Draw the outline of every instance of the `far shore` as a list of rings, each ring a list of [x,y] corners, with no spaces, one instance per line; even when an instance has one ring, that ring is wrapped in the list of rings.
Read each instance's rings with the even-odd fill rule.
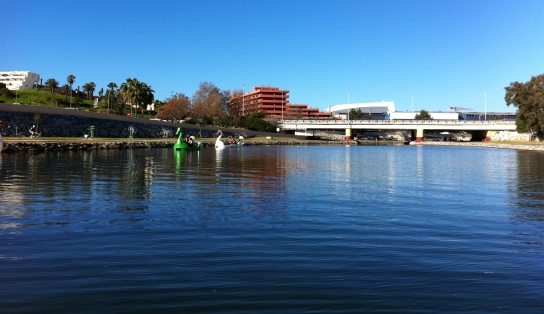
[[[38,150],[49,150],[52,145],[58,144],[58,147],[67,147],[71,145],[76,149],[80,149],[132,147],[171,147],[177,140],[177,138],[91,138],[61,137],[46,137],[40,138],[18,137],[3,137],[4,152],[11,151]],[[256,137],[240,140],[246,145],[329,145],[376,145],[376,141],[352,141],[330,140],[312,140],[301,138],[283,137],[280,135],[277,137],[273,136],[267,137]],[[409,142],[413,146],[446,146],[477,147],[507,149],[540,151],[544,151],[544,142],[532,141],[523,141],[517,142],[513,141],[503,142],[453,142],[425,141],[423,142]],[[215,138],[200,138],[196,140],[202,142],[204,146],[214,146]],[[394,144],[401,145],[401,143],[387,143],[385,140],[382,144]]]

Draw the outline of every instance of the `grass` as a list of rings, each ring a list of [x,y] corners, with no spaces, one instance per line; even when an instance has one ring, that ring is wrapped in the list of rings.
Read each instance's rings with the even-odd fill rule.
[[[0,95],[0,102],[5,103],[18,103],[38,106],[55,107],[70,107],[70,96],[67,97],[63,95],[40,90],[20,90],[16,92],[12,91],[14,97],[8,97],[5,95]],[[77,107],[85,109],[93,110],[94,108],[92,100],[81,99],[78,104],[76,97],[72,97],[72,107]]]

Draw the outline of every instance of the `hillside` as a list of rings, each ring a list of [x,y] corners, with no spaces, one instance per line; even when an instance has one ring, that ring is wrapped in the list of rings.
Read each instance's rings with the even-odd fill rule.
[[[58,108],[73,107],[77,107],[82,109],[94,111],[93,101],[74,97],[70,100],[70,95],[67,96],[60,94],[42,90],[21,90],[17,91],[9,91],[9,93],[5,92],[0,93],[0,103],[6,103],[4,104],[14,103],[27,104],[27,105],[51,107]],[[104,104],[99,102],[99,107]]]

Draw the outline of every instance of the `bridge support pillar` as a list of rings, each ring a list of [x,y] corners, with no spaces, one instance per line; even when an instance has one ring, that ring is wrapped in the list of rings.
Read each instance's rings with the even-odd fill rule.
[[[484,142],[490,142],[491,140],[491,136],[496,132],[492,131],[487,131],[485,137]]]
[[[345,140],[347,141],[351,141],[353,139],[352,134],[352,129],[350,128],[351,129],[346,129],[345,134]]]
[[[417,129],[416,132],[416,142],[423,142],[424,140],[424,129]]]

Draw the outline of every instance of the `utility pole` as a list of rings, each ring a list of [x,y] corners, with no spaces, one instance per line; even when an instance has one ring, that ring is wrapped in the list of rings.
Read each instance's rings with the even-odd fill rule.
[[[486,104],[486,95],[487,91],[485,89],[484,96],[484,121],[487,121]]]
[[[348,101],[347,116],[347,120],[349,120],[349,112],[350,108],[349,110],[350,98],[350,89],[348,89]]]

